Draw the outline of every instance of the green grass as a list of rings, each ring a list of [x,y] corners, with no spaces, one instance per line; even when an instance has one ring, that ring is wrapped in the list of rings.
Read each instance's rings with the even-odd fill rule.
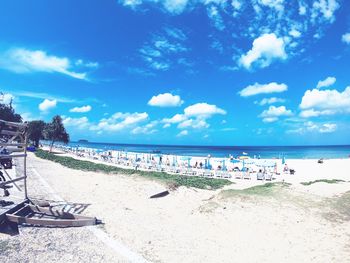
[[[78,160],[71,157],[59,156],[39,149],[34,153],[37,157],[55,162],[69,168],[78,170],[85,171],[101,172],[111,174],[115,174],[136,175],[151,179],[154,179],[163,182],[172,187],[176,187],[183,186],[196,188],[203,189],[213,190],[220,189],[226,185],[233,184],[229,180],[221,179],[208,178],[194,177],[196,176],[191,177],[178,175],[171,175],[163,172],[143,171],[137,171],[133,169],[125,169],[109,165],[94,163],[94,162]]]
[[[344,180],[336,179],[320,179],[316,180],[307,182],[301,182],[302,185],[307,186],[311,185],[312,184],[322,182],[330,184],[335,184],[341,182],[345,182]]]
[[[288,188],[290,185],[289,183],[277,182],[275,183],[266,183],[262,185],[259,185],[244,189],[240,190],[234,189],[223,190],[220,194],[224,197],[232,197],[242,195],[254,195],[267,196],[272,195],[278,191],[284,188]]]

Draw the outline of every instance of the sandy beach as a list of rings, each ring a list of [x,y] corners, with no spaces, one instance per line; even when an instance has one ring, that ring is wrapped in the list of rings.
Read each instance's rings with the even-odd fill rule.
[[[137,176],[113,175],[69,169],[53,162],[40,159],[30,153],[29,160],[29,197],[57,201],[58,196],[76,206],[86,204],[83,214],[96,216],[103,221],[103,225],[91,227],[101,230],[111,238],[145,260],[152,262],[323,262],[350,262],[350,215],[349,211],[350,189],[349,174],[350,160],[327,160],[322,166],[314,160],[292,160],[288,163],[298,171],[295,175],[285,175],[283,180],[292,184],[287,187],[279,187],[266,194],[251,194],[234,189],[242,189],[263,183],[252,180],[236,180],[235,183],[220,190],[212,191],[181,187],[170,192],[167,197],[149,200],[149,196],[168,188],[164,184]],[[0,235],[0,262],[124,262],[134,261],[116,250],[111,249],[102,242],[87,228],[74,228],[64,229],[21,227],[19,237]],[[320,182],[306,186],[299,183],[321,178],[340,179],[347,181],[334,184]],[[25,244],[30,239],[31,245]],[[21,169],[19,164],[17,172]]]

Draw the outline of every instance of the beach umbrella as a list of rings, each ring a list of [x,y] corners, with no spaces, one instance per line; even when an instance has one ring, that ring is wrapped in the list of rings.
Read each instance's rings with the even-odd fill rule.
[[[212,167],[210,163],[210,158],[209,157],[208,162],[207,166],[208,164],[208,169],[211,169]]]
[[[224,171],[228,170],[226,168],[225,162],[225,159],[223,159],[222,162],[222,170]]]
[[[188,168],[190,168],[191,167],[190,162],[191,158],[189,157],[187,158],[188,162]]]
[[[233,159],[229,161],[232,163],[239,163],[240,161],[236,159]]]
[[[173,161],[172,166],[175,167],[177,162],[176,160],[176,156],[174,154],[173,159]]]
[[[285,156],[283,154],[282,160],[282,164],[285,164]]]
[[[207,159],[205,159],[205,163],[204,168],[207,169],[208,169],[208,164]]]

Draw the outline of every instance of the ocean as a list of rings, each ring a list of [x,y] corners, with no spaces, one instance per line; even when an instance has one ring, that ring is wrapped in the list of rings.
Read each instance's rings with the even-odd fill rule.
[[[315,159],[324,158],[328,159],[341,158],[350,158],[350,145],[322,146],[192,146],[170,145],[157,145],[135,144],[102,143],[86,142],[70,142],[67,146],[74,147],[86,147],[101,150],[115,150],[131,152],[150,153],[155,152],[163,154],[169,154],[191,156],[208,156],[209,153],[213,157],[228,157],[229,155],[238,156],[242,155],[243,152],[247,153],[250,157],[271,158],[280,158],[284,155],[286,158],[295,159]]]

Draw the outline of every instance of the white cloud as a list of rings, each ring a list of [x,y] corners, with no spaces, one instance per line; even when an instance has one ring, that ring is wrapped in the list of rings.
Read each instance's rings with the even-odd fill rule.
[[[342,35],[342,41],[347,44],[350,44],[350,33],[344,33],[346,34]]]
[[[310,110],[312,109],[317,111],[326,112],[328,115],[332,113],[334,114],[339,113],[350,113],[350,87],[348,87],[342,92],[338,92],[340,91],[334,89],[332,90],[323,90],[315,89],[306,91],[299,106],[303,110]]]
[[[290,133],[303,134],[312,132],[315,133],[331,133],[335,132],[337,128],[337,124],[331,123],[322,123],[324,124],[315,123],[311,121],[309,121],[301,123],[301,127],[300,127],[293,129],[288,130],[285,132]]]
[[[184,114],[177,114],[170,118],[164,118],[161,122],[166,124],[162,127],[165,128],[170,127],[170,124],[178,124],[177,127],[179,129],[185,129],[189,128],[198,129],[204,129],[210,127],[209,123],[207,123],[207,119],[212,117],[212,116],[217,114],[221,115],[225,115],[226,111],[220,108],[215,105],[204,103],[199,103],[189,106],[184,109]]]
[[[316,88],[319,89],[324,87],[328,87],[332,85],[336,82],[336,78],[334,77],[328,77],[324,80],[319,81]]]
[[[263,111],[259,116],[259,117],[263,118],[263,121],[266,122],[272,122],[277,121],[279,117],[285,116],[289,116],[293,115],[292,111],[291,110],[287,110],[285,106],[276,107],[274,106],[270,106],[268,109]]]
[[[10,50],[9,50],[2,55],[0,61],[0,67],[17,73],[45,72],[50,73],[60,73],[78,79],[87,79],[87,73],[78,73],[71,70],[72,64],[68,58],[49,55],[44,51],[40,50],[30,50],[22,48],[15,48]]]
[[[133,134],[153,134],[157,132],[157,129],[156,131],[155,126],[160,122],[156,121],[153,121],[143,126],[139,126],[135,128],[130,132]]]
[[[289,31],[289,35],[290,35],[295,38],[299,38],[301,36],[301,32],[295,29],[293,29]]]
[[[283,11],[284,9],[284,5],[283,7],[284,1],[285,0],[258,0],[258,3],[264,6],[265,6],[276,9],[278,11]]]
[[[205,120],[201,119],[189,119],[184,121],[180,123],[179,123],[177,127],[180,129],[190,128],[197,129],[204,129],[209,127],[210,126]]]
[[[75,107],[69,110],[71,112],[81,113],[85,113],[91,111],[92,107],[90,105],[86,105],[86,106],[79,107]]]
[[[184,102],[180,97],[179,95],[173,95],[169,93],[163,93],[165,94],[160,94],[156,96],[154,96],[149,100],[148,105],[152,106],[165,107],[176,107],[181,106]]]
[[[15,98],[12,94],[8,93],[4,93],[0,92],[0,103],[7,104],[11,103],[14,99]]]
[[[337,125],[335,124],[329,123],[325,123],[327,124],[324,124],[320,127],[319,132],[324,133],[332,133],[336,131],[337,127]]]
[[[218,7],[212,5],[207,8],[208,16],[212,21],[214,25],[216,28],[217,29],[221,31],[225,29],[225,25],[223,21],[223,19],[219,12]]]
[[[173,124],[181,122],[187,119],[187,117],[185,115],[181,114],[177,114],[175,115],[171,118],[164,118],[163,121],[165,123]]]
[[[180,132],[177,134],[177,137],[187,136],[188,135],[188,131],[186,130],[184,130]]]
[[[116,131],[120,131],[124,129],[135,127],[136,125],[145,121],[148,120],[149,116],[146,112],[140,113],[137,112],[133,113],[126,113],[118,112],[114,114],[109,118],[105,118],[101,119],[97,125],[90,126],[90,130],[104,131],[111,132]]]
[[[185,63],[183,62],[189,60],[183,57],[189,49],[185,46],[187,37],[183,31],[177,28],[173,27],[164,27],[161,32],[156,33],[151,35],[152,36],[150,41],[147,41],[139,51],[140,56],[146,64],[151,70],[162,71],[167,71],[173,67],[181,65],[187,67],[192,67],[192,62]],[[135,73],[145,74],[149,75],[150,73],[143,70],[134,68],[133,71]],[[178,57],[181,53],[182,59]]]
[[[57,100],[54,100],[44,99],[44,101],[39,104],[39,107],[40,111],[44,111],[44,112],[48,111],[53,108],[55,108],[57,104]]]
[[[65,126],[70,127],[81,129],[85,129],[89,127],[90,125],[89,121],[87,117],[75,118],[68,117],[64,116],[62,121]]]
[[[189,1],[190,0],[165,0],[161,1],[155,0],[119,0],[126,6],[128,6],[134,9],[141,5],[145,3],[149,3],[153,4],[160,3],[165,10],[166,11],[173,14],[178,14],[182,13],[185,9]]]
[[[185,115],[191,117],[189,116],[198,117],[207,118],[213,115],[218,114],[225,115],[226,113],[226,111],[220,108],[215,105],[213,105],[205,103],[199,103],[186,107],[184,110]]]
[[[272,82],[268,84],[263,84],[255,83],[254,85],[250,85],[242,90],[238,92],[242,97],[246,97],[255,95],[262,94],[278,93],[286,91],[288,88],[286,84],[279,84],[275,82]]]
[[[251,69],[252,66],[255,65],[262,68],[269,66],[273,61],[278,59],[283,60],[287,58],[287,55],[285,51],[285,44],[283,38],[279,38],[273,33],[268,34],[264,34],[254,40],[253,43],[252,49],[247,52],[247,53],[242,55],[239,60],[239,64],[247,69]]]
[[[332,115],[336,113],[336,111],[332,110],[325,110],[319,111],[312,109],[308,110],[304,110],[299,113],[300,117],[304,118],[317,117],[327,115]]]
[[[312,7],[311,14],[312,21],[316,21],[318,19],[322,19],[326,20],[330,22],[334,22],[335,18],[334,14],[335,12],[339,7],[337,0],[319,0],[314,2]]]
[[[163,125],[163,128],[168,128],[172,125],[169,123],[167,123]]]
[[[272,98],[264,98],[259,102],[260,101],[255,101],[254,103],[259,105],[261,106],[277,103],[284,103],[285,101],[285,99],[274,97],[270,97]]]

